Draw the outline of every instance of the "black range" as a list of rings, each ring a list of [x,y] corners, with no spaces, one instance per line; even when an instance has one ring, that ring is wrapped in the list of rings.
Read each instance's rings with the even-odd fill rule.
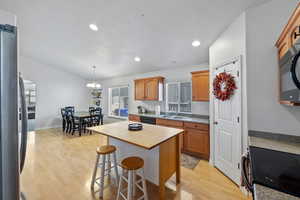
[[[249,147],[252,173],[253,183],[263,185],[295,196],[300,197],[300,155],[267,149],[258,147],[251,146]]]

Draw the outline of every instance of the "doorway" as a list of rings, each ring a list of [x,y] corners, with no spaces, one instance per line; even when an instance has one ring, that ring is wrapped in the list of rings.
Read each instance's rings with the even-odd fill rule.
[[[240,183],[240,162],[242,151],[242,128],[241,121],[242,123],[241,114],[242,107],[241,100],[242,102],[241,92],[242,88],[241,83],[241,58],[238,58],[223,65],[214,68],[213,73],[212,72],[214,78],[221,73],[225,72],[226,74],[230,74],[234,79],[237,88],[228,100],[224,100],[217,99],[213,94],[213,108],[214,118],[213,116],[214,123],[213,127],[214,133],[214,163],[216,167],[220,170],[234,182],[239,185]]]
[[[28,119],[28,131],[34,131],[36,127],[36,84],[32,81],[28,80],[24,80],[24,85],[26,102]]]

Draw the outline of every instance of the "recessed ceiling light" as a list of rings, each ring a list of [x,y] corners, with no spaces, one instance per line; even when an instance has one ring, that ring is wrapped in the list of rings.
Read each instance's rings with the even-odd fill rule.
[[[199,47],[201,44],[201,42],[197,40],[196,40],[192,42],[192,46],[195,47]]]
[[[134,61],[139,62],[141,61],[141,58],[136,56],[135,58],[134,56]]]
[[[91,24],[90,23],[89,28],[94,31],[98,31],[98,28],[96,24]]]

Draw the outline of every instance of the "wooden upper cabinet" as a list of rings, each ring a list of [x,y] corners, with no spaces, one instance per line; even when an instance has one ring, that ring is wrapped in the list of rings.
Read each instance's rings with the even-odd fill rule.
[[[281,34],[275,46],[277,47],[278,51],[278,58],[281,59],[292,46],[300,37],[300,3],[298,3],[298,5],[294,12],[293,13],[284,29]]]
[[[158,98],[158,93],[159,93],[158,89],[159,85],[158,86],[159,82],[158,79],[149,79],[145,80],[145,100],[157,100]]]
[[[135,100],[157,101],[158,101],[162,100],[163,86],[164,77],[153,77],[152,78],[140,79],[135,80]]]
[[[209,72],[207,69],[206,71],[202,71],[192,72],[192,100],[195,101],[209,101]]]
[[[145,98],[145,81],[143,80],[136,80],[135,83],[135,100],[144,100]]]
[[[286,54],[289,50],[296,42],[296,41],[300,41],[300,4],[299,2],[296,8],[289,19],[287,23],[280,36],[275,45],[277,48],[278,58],[279,62]],[[300,104],[295,103],[291,101],[283,101],[280,99],[280,95],[278,95],[279,103],[291,106],[299,106]],[[278,86],[279,91],[278,94],[282,94],[282,90],[281,85],[282,87],[281,79],[279,79],[279,88]],[[280,66],[278,66],[278,72],[280,75]]]

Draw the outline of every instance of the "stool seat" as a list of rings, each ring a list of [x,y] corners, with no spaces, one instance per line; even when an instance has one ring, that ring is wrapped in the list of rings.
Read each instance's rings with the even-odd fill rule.
[[[120,196],[121,197],[125,200],[133,200],[133,197],[136,197],[136,190],[138,189],[144,194],[137,199],[140,200],[148,200],[148,196],[147,191],[146,182],[144,174],[144,161],[142,158],[138,157],[127,157],[121,161],[122,173],[119,183],[117,196],[117,200],[120,200]],[[122,186],[124,181],[127,182],[127,189]],[[124,191],[127,190],[127,197],[125,196]],[[136,179],[139,177],[139,180]],[[127,172],[127,176],[126,178],[126,174]]]
[[[105,145],[97,148],[97,153],[102,155],[107,154],[108,154],[112,153],[116,151],[116,147],[111,145]]]
[[[126,169],[127,170],[137,170],[141,168],[143,168],[144,164],[144,160],[138,157],[128,157],[123,160],[122,160],[121,164],[122,168]]]

